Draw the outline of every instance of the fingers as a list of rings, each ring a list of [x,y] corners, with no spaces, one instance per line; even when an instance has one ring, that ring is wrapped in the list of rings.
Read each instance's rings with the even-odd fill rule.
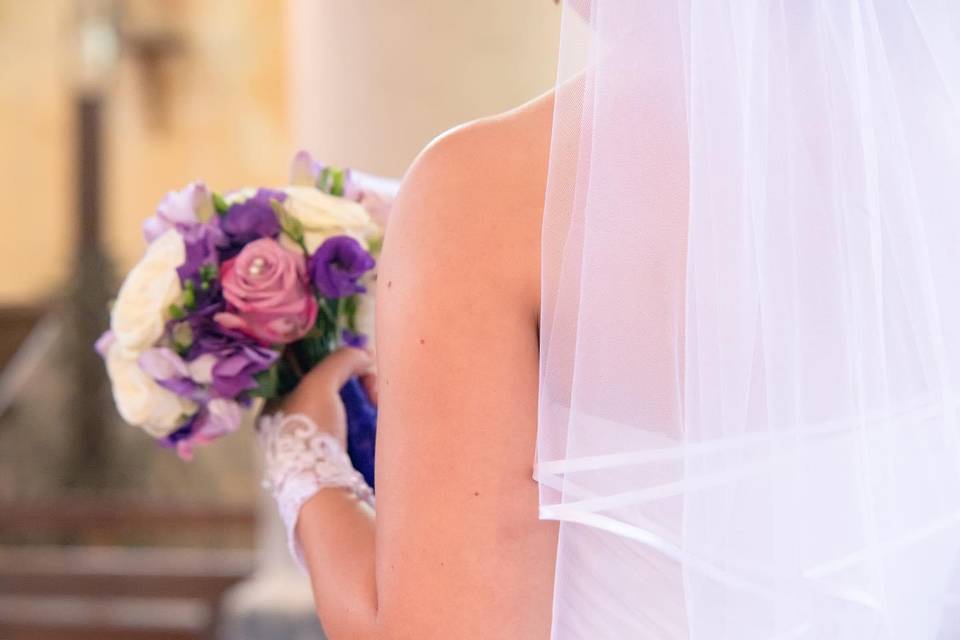
[[[352,377],[362,376],[370,371],[373,366],[373,359],[367,351],[361,349],[349,347],[343,347],[331,354],[312,369],[307,377],[315,377],[323,379],[325,383],[331,385],[335,390],[339,390]]]
[[[378,400],[377,377],[375,373],[368,373],[360,378],[367,395],[374,407],[378,406]]]

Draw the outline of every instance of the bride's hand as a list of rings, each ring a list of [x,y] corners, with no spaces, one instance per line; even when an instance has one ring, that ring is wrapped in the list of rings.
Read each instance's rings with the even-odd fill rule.
[[[344,347],[336,351],[312,368],[283,402],[279,408],[286,414],[302,413],[313,420],[318,427],[334,436],[345,446],[346,436],[346,415],[339,391],[350,378],[360,376],[371,402],[376,405],[377,398],[375,375],[373,371],[374,360],[366,350],[348,347]]]

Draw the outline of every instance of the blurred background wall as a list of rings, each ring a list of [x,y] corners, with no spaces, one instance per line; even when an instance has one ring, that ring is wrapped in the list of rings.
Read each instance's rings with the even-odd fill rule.
[[[119,268],[127,268],[143,249],[138,227],[165,191],[199,177],[219,186],[283,181],[291,154],[302,145],[329,162],[399,177],[419,149],[438,133],[460,122],[508,109],[550,88],[554,80],[560,9],[547,0],[127,0],[121,3],[131,42],[124,44],[119,70],[110,85],[107,112],[105,241]],[[29,304],[54,293],[67,276],[74,210],[72,94],[74,87],[76,0],[0,0],[0,181],[6,193],[0,271],[0,304]]]
[[[556,70],[560,9],[550,0],[352,0],[348,2],[292,0],[288,14],[291,43],[290,87],[292,123],[295,140],[330,162],[399,177],[419,150],[432,138],[458,123],[504,111],[527,101],[553,87]]]
[[[283,183],[294,151],[307,147],[322,161],[398,178],[428,140],[455,124],[505,110],[550,89],[554,81],[560,9],[547,0],[0,0],[0,185],[5,193],[0,236],[0,638],[212,638],[223,593],[265,562],[263,526],[273,514],[256,507],[260,493],[250,430],[208,446],[188,465],[120,421],[106,396],[102,367],[89,345],[107,322],[106,296],[144,249],[139,227],[165,192],[200,177],[220,189],[236,185]],[[81,130],[79,113],[95,101],[99,128]],[[104,20],[80,21],[92,12]]]
[[[121,4],[125,34],[119,66],[107,86],[105,158],[105,241],[121,267],[128,266],[143,250],[138,226],[165,191],[200,176],[216,184],[257,182],[281,176],[290,143],[288,116],[286,35],[283,3],[266,0],[165,0],[159,1],[129,0]],[[79,2],[72,0],[1,0],[0,5],[0,57],[4,79],[0,84],[0,179],[11,199],[3,214],[5,225],[0,270],[18,277],[0,278],[0,301],[26,304],[51,294],[67,278],[76,194],[73,185],[74,110],[78,48],[76,27]]]

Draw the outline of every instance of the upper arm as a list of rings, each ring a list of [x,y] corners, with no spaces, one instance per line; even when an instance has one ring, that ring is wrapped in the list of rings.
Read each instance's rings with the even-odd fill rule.
[[[475,134],[465,130],[435,144],[414,164],[394,205],[378,278],[377,343],[380,412],[377,451],[377,577],[380,618],[403,637],[496,637],[500,628],[513,637],[537,637],[548,632],[556,526],[537,519],[537,488],[531,478],[536,434],[538,367],[539,224],[518,219],[518,211],[532,203],[504,201],[493,186],[526,177],[494,173]],[[507,184],[506,193],[523,193]]]

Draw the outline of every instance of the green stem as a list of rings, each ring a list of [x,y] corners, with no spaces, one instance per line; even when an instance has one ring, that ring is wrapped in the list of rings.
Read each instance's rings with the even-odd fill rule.
[[[326,299],[321,299],[318,305],[324,314],[326,318],[330,324],[335,329],[338,325],[338,320],[336,314],[328,307]]]
[[[286,349],[284,353],[284,357],[288,364],[297,376],[298,378],[303,379],[304,374],[296,355],[291,349]]]

